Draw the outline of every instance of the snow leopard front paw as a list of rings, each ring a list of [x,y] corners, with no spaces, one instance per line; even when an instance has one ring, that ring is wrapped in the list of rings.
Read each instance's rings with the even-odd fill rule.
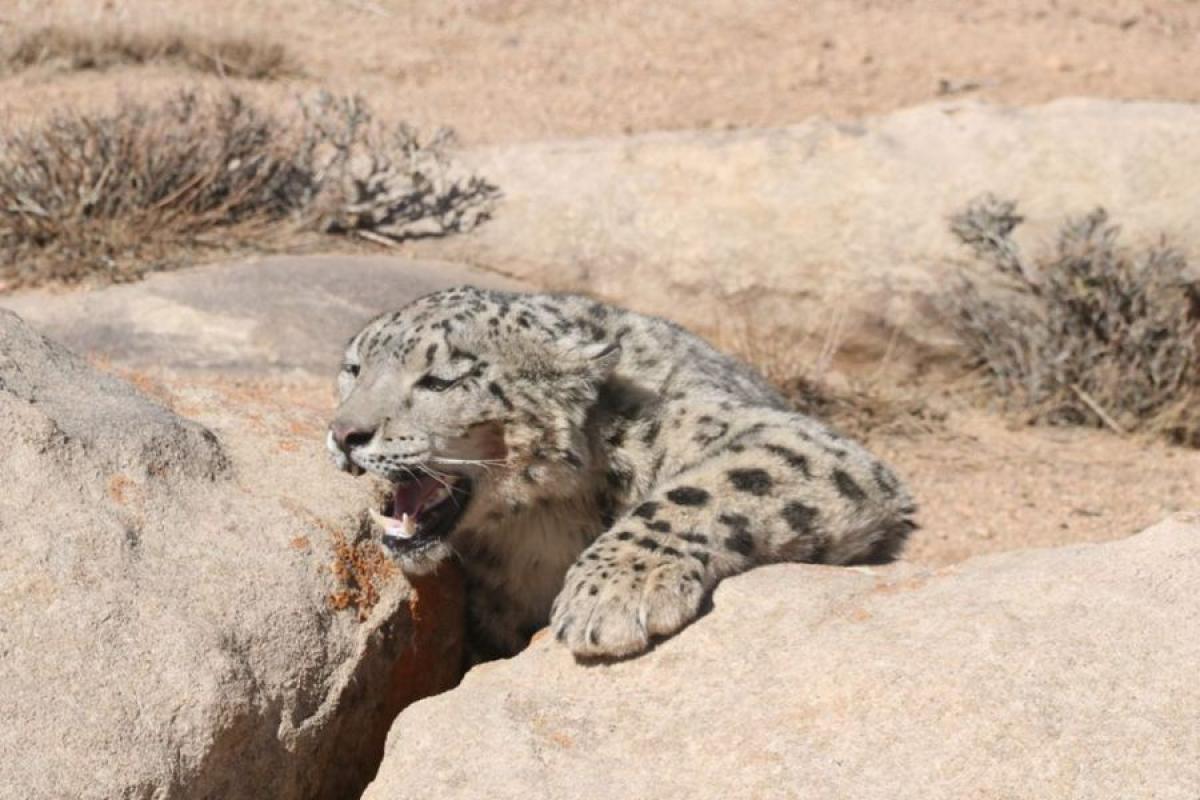
[[[656,558],[640,553],[631,556],[593,560],[583,559],[568,571],[563,588],[555,602],[551,617],[551,627],[557,639],[567,645],[576,656],[591,658],[630,656],[646,650],[652,637],[672,634],[693,620],[698,614],[705,592],[702,567],[688,558]]]

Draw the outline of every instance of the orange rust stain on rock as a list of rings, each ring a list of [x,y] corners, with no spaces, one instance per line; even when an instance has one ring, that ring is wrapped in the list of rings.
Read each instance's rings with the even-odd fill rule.
[[[888,595],[917,590],[925,586],[929,580],[929,576],[917,576],[894,582],[888,583],[878,583],[871,589],[871,593]]]
[[[118,369],[111,370],[115,374],[130,383],[143,394],[157,401],[169,409],[177,410],[175,406],[177,399],[165,383],[148,373],[133,369]]]
[[[323,423],[312,419],[292,419],[287,426],[287,431],[293,435],[305,438],[324,433],[325,427]]]
[[[130,498],[130,494],[136,489],[136,485],[128,476],[119,473],[109,477],[107,488],[107,492],[110,498],[118,504],[123,506],[128,504]]]
[[[327,528],[331,533],[334,555],[330,568],[340,585],[340,589],[329,597],[330,606],[337,610],[355,607],[360,622],[366,621],[379,599],[381,586],[396,573],[396,566],[375,540],[367,540],[351,543],[340,530]]]
[[[549,735],[549,739],[563,749],[572,749],[574,746],[574,739],[568,734],[561,732],[554,732]]]
[[[848,619],[854,622],[863,622],[871,619],[873,615],[869,612],[862,608],[854,608],[847,615]]]

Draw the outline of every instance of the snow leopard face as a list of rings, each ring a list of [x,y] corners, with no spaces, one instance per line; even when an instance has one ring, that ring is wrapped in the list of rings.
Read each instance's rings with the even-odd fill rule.
[[[460,287],[427,296],[398,311],[374,319],[348,343],[338,381],[340,404],[327,434],[327,446],[337,466],[353,474],[370,473],[389,483],[389,500],[374,515],[386,544],[406,568],[425,572],[450,553],[445,541],[458,527],[546,494],[569,491],[589,462],[582,410],[593,404],[598,386],[615,363],[619,350],[598,326],[585,334],[551,311],[513,297]]]

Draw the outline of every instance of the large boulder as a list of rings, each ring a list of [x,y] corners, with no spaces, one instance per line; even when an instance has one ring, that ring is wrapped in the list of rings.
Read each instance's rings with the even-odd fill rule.
[[[503,189],[504,199],[493,220],[467,235],[418,244],[417,251],[482,264],[543,286],[586,289],[704,330],[747,324],[762,335],[813,331],[841,342],[845,354],[875,357],[900,341],[924,353],[945,354],[951,342],[935,308],[957,258],[966,254],[948,231],[947,217],[984,191],[1015,198],[1031,220],[1021,236],[1027,243],[1051,233],[1067,214],[1079,214],[1104,204],[1129,233],[1147,238],[1166,234],[1200,257],[1195,215],[1200,199],[1200,105],[1067,99],[1029,109],[1005,109],[968,101],[922,106],[852,125],[817,119],[785,128],[726,132],[683,132],[495,147],[468,155],[474,166]]]
[[[390,721],[405,702],[452,686],[457,679],[461,602],[451,583],[417,595],[397,576],[361,574],[347,549],[353,546],[372,487],[333,471],[322,452],[320,421],[205,386],[205,415],[216,431],[183,418],[37,334],[10,311],[0,313],[0,563],[0,798],[342,798],[359,792],[373,774]],[[354,595],[361,613],[343,609],[347,589],[330,570],[340,540],[343,572],[370,584],[375,596]]]
[[[645,656],[613,664],[578,665],[563,647],[545,638],[514,659],[474,669],[456,691],[417,703],[401,714],[390,735],[380,774],[364,795],[369,800],[409,798],[746,798],[759,797],[948,798],[982,797],[1193,798],[1200,796],[1200,601],[1200,515],[1180,516],[1121,542],[990,556],[932,572],[903,564],[865,570],[787,564],[762,568],[720,584],[710,613]]]

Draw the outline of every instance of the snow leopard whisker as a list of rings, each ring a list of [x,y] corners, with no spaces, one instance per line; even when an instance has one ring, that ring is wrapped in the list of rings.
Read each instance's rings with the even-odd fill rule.
[[[459,504],[458,499],[454,490],[454,484],[450,481],[450,476],[445,473],[440,472],[423,463],[418,463],[415,466],[446,489],[449,498],[458,508]]]
[[[446,474],[433,469],[423,463],[413,465],[424,474],[436,481],[449,492],[451,492],[453,485]]]
[[[432,460],[447,464],[471,466],[477,466],[490,473],[490,468],[494,466],[502,466],[507,462],[497,459],[461,459],[435,456],[430,458]]]

